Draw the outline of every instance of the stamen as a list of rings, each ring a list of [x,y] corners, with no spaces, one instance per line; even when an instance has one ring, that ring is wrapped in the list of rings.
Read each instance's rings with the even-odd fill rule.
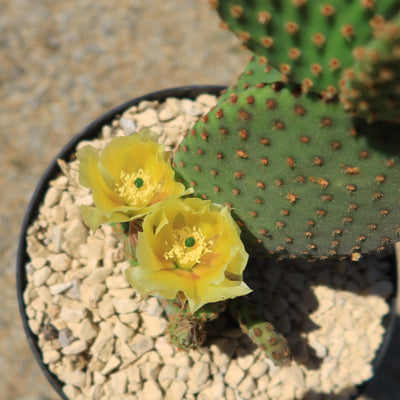
[[[188,226],[181,229],[174,230],[172,234],[172,247],[164,255],[165,260],[174,260],[178,268],[180,268],[191,271],[196,264],[200,263],[202,257],[206,254],[212,252],[213,242],[212,240],[207,241],[203,233],[200,228],[196,227],[189,228]],[[171,246],[170,242],[166,242],[166,246]]]
[[[162,185],[154,183],[152,179],[152,176],[149,170],[145,170],[139,169],[138,171],[130,174],[122,170],[120,176],[121,183],[116,184],[115,191],[125,201],[127,205],[138,207],[147,206],[151,200],[162,187]]]

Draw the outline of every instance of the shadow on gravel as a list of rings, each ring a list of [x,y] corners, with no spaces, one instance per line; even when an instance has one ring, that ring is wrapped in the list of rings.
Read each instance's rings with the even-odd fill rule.
[[[358,263],[347,261],[303,262],[288,260],[277,262],[254,258],[250,260],[246,272],[245,280],[254,291],[249,297],[257,306],[259,315],[262,316],[287,338],[294,360],[307,371],[318,371],[327,357],[335,358],[324,345],[316,347],[314,342],[312,347],[306,337],[321,327],[309,317],[314,313],[332,313],[337,301],[344,301],[341,296],[331,297],[332,290],[327,290],[325,296],[318,299],[315,295],[315,288],[324,293],[324,288],[364,295],[374,295],[386,299],[390,308],[390,313],[385,316],[382,323],[387,329],[383,343],[377,352],[373,361],[374,375],[371,379],[361,385],[342,389],[337,393],[325,393],[327,390],[310,390],[301,397],[293,397],[293,400],[343,400],[347,399],[378,400],[397,400],[399,395],[393,392],[389,384],[385,389],[386,397],[382,397],[382,385],[385,385],[385,376],[396,374],[400,380],[400,327],[399,318],[395,316],[394,296],[397,290],[393,283],[396,279],[395,255],[387,255],[383,257],[365,257]],[[241,333],[235,320],[227,312],[207,326],[208,338],[206,345],[216,344],[231,359],[257,354],[258,349],[247,336]],[[324,334],[329,338],[336,328],[336,324],[351,324],[346,315],[337,316],[338,321],[325,329]],[[362,338],[354,338],[356,342]]]

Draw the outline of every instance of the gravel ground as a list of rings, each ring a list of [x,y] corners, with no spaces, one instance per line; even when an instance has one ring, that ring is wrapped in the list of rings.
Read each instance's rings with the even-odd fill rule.
[[[244,67],[249,55],[240,50],[237,42],[230,34],[219,29],[217,17],[208,10],[207,0],[117,0],[113,2],[83,0],[79,2],[68,0],[61,2],[16,0],[10,1],[0,0],[0,88],[0,131],[1,137],[0,164],[2,172],[0,179],[0,222],[3,228],[0,234],[0,301],[2,306],[0,310],[0,399],[31,400],[56,400],[57,396],[43,376],[29,349],[18,316],[15,288],[15,260],[19,230],[29,199],[39,178],[54,156],[73,135],[105,111],[131,98],[149,92],[169,87],[193,84],[230,84]],[[400,361],[398,339],[390,349],[388,359],[382,370],[382,379],[375,382],[370,389],[368,399],[396,400],[400,391],[399,367]]]
[[[327,400],[349,400],[357,385],[369,379],[373,374],[371,363],[381,343],[384,330],[381,324],[390,307],[385,301],[393,292],[393,284],[390,280],[390,262],[368,259],[355,264],[350,262],[324,262],[324,268],[317,264],[287,262],[284,266],[252,259],[245,271],[246,281],[253,290],[258,309],[287,337],[294,359],[290,368],[277,368],[229,319],[227,315],[217,318],[215,327],[209,329],[208,340],[204,346],[189,352],[176,352],[165,337],[167,320],[154,297],[140,301],[122,274],[129,265],[123,254],[123,247],[110,226],[100,226],[95,233],[88,231],[82,220],[80,204],[92,205],[90,190],[79,185],[77,177],[78,160],[69,163],[59,162],[64,174],[52,181],[40,208],[38,218],[28,229],[27,241],[30,260],[26,265],[28,283],[24,295],[29,327],[38,337],[43,359],[49,369],[65,383],[63,390],[71,400],[107,399],[146,400],[152,392],[152,399],[199,400],[241,399],[246,400],[289,400],[300,399]],[[178,133],[188,131],[195,120],[215,104],[216,98],[206,94],[198,97],[196,102],[171,98],[162,104],[146,101],[125,111],[109,125],[103,127],[99,140],[79,142],[78,149],[88,144],[100,149],[115,135],[125,135],[148,128],[159,134],[159,140],[172,148],[181,140]]]

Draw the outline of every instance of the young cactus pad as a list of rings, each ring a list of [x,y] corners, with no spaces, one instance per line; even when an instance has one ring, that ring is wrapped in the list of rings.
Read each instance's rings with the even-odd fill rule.
[[[192,186],[197,196],[208,198],[217,203],[229,205],[242,230],[242,238],[248,251],[282,257],[303,255],[312,258],[370,252],[380,250],[398,240],[400,229],[400,137],[397,126],[386,123],[369,125],[351,117],[343,111],[340,104],[327,104],[312,96],[293,92],[280,83],[252,88],[233,95],[196,123],[180,145],[173,162],[178,175],[188,185]]]
[[[375,30],[374,39],[364,48],[359,48],[354,54],[356,61],[352,66],[344,71],[340,84],[341,94],[340,98],[345,108],[353,114],[371,121],[382,120],[400,123],[400,13],[393,20],[384,23]]]
[[[283,335],[276,331],[273,325],[258,316],[255,307],[248,301],[242,299],[238,301],[233,301],[230,305],[230,309],[233,315],[238,321],[243,332],[247,334],[255,344],[259,346],[265,353],[268,358],[272,360],[275,365],[281,367],[289,366],[291,364],[292,356],[287,341],[283,336]]]
[[[250,50],[265,57],[273,67],[279,69],[282,75],[281,80],[303,84],[303,88],[321,92],[327,97],[333,97],[337,92],[339,79],[343,69],[348,67],[353,63],[352,50],[367,43],[371,37],[372,27],[395,15],[399,8],[398,0],[338,0],[330,2],[323,0],[283,0],[279,1],[265,0],[212,0],[211,3],[219,13],[226,27],[232,30]]]

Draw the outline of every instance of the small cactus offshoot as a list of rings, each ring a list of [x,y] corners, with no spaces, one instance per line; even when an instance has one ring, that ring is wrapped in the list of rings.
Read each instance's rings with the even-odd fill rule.
[[[272,324],[266,321],[258,315],[256,308],[249,301],[243,300],[239,301],[233,300],[229,306],[232,314],[238,321],[242,330],[250,337],[252,341],[262,349],[267,357],[273,361],[276,366],[284,367],[291,365],[292,356],[286,340],[281,333],[277,332]]]
[[[355,60],[353,65],[345,70],[340,81],[341,95],[340,99],[343,104],[344,108],[356,116],[364,118],[371,122],[379,120],[391,121],[395,123],[400,123],[400,50],[400,15],[392,21],[384,22],[374,29],[374,38],[367,46],[358,48],[352,53]]]

